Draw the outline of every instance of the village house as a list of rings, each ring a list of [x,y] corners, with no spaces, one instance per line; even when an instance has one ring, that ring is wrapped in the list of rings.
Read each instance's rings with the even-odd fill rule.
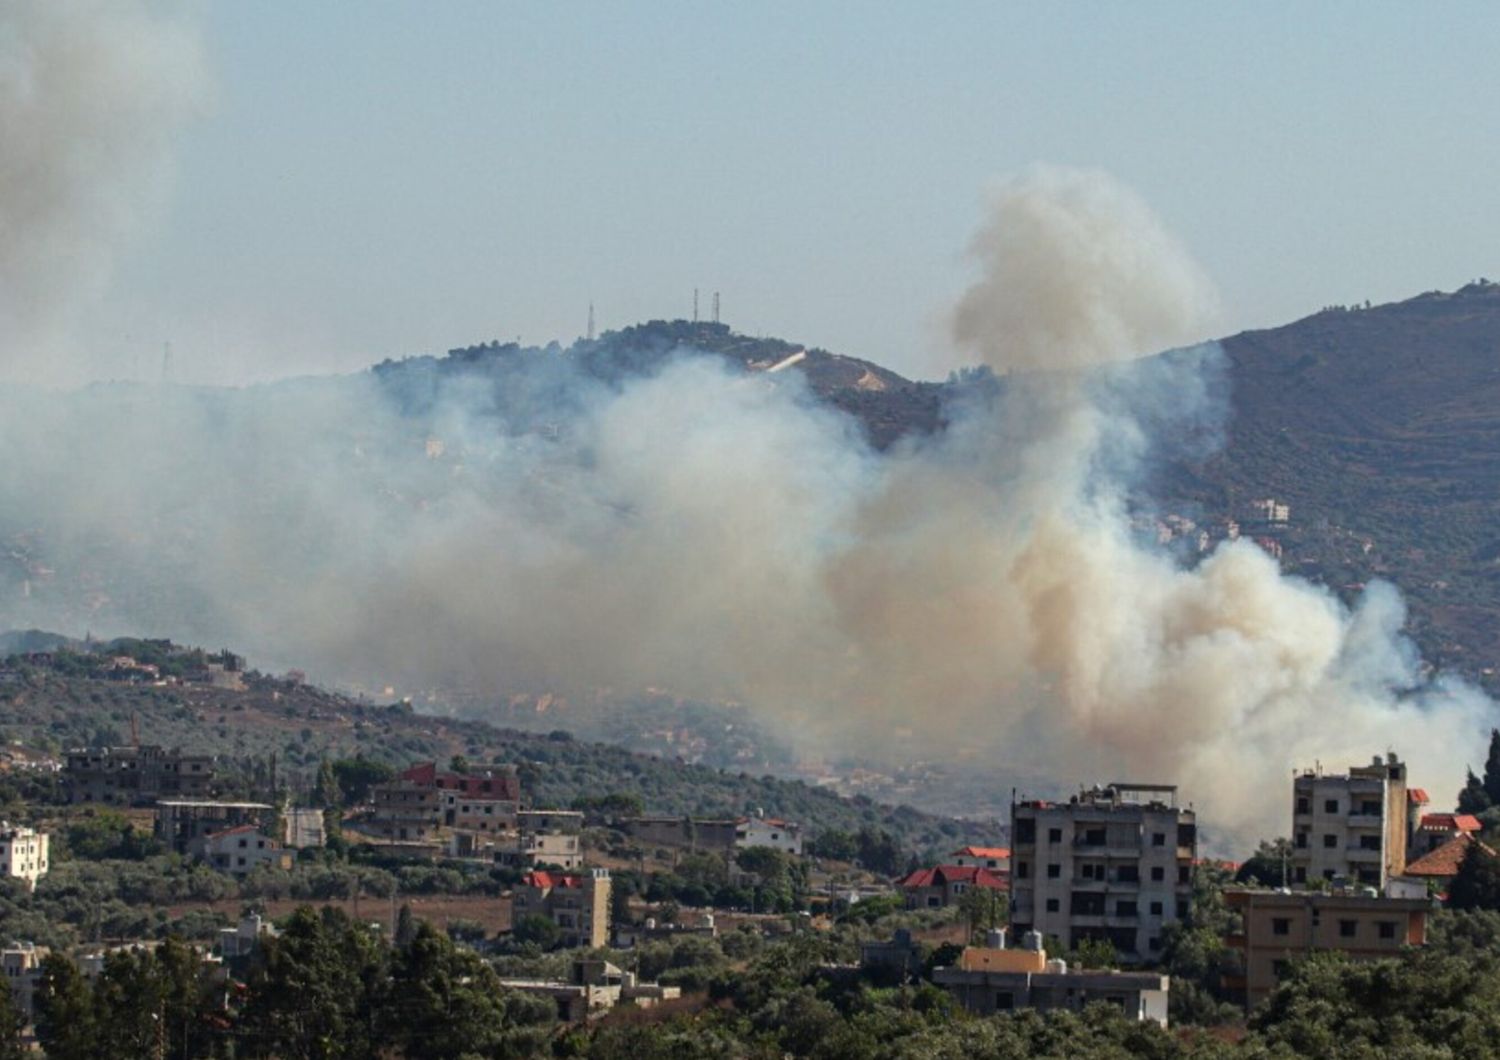
[[[34,891],[38,880],[47,874],[49,867],[50,836],[28,827],[14,826],[7,822],[0,822],[0,872],[9,877],[25,880],[28,890]]]
[[[1004,894],[1009,888],[1008,879],[987,869],[973,866],[941,865],[933,868],[916,870],[898,882],[908,909],[945,908],[956,904],[964,893],[974,888],[985,889]]]
[[[164,797],[195,798],[209,795],[214,775],[214,758],[208,755],[187,755],[175,749],[169,751],[157,746],[137,746],[72,749],[67,752],[63,773],[70,803],[97,802],[118,805],[145,805]]]
[[[502,837],[495,842],[493,857],[496,863],[517,868],[525,868],[545,866],[568,870],[579,868],[584,862],[580,837],[576,834],[556,832],[530,833],[523,832]]]
[[[1272,993],[1292,959],[1316,952],[1339,952],[1359,961],[1393,956],[1403,947],[1424,944],[1427,918],[1434,903],[1426,897],[1383,897],[1364,890],[1326,892],[1234,888],[1225,891],[1225,903],[1239,918],[1239,927],[1224,939],[1226,946],[1237,955],[1238,972],[1226,978],[1226,987],[1239,996],[1250,1010]]]
[[[580,947],[599,948],[608,944],[611,880],[607,869],[594,869],[580,874],[568,874],[537,870],[527,874],[512,893],[512,928],[526,916],[542,916],[552,921],[562,932],[562,945],[571,948]]]
[[[682,995],[679,987],[639,982],[634,973],[626,972],[611,963],[600,960],[582,960],[573,962],[568,980],[552,980],[505,978],[500,981],[502,987],[547,998],[557,1004],[559,1018],[565,1022],[578,1023],[603,1014],[622,1004],[632,1004],[645,1009]]]
[[[1019,801],[1012,805],[1011,923],[1017,933],[1035,930],[1075,949],[1088,940],[1107,941],[1128,964],[1156,960],[1162,952],[1164,927],[1185,918],[1191,899],[1191,868],[1196,855],[1197,832],[1195,811],[1177,806],[1175,785],[1116,783],[1083,791],[1065,803],[1040,800]]]
[[[1010,849],[1001,847],[965,846],[951,853],[947,863],[962,867],[981,867],[1000,874],[1008,875],[1010,868]]]
[[[965,947],[956,966],[934,968],[933,983],[947,991],[957,1004],[975,1015],[986,1016],[1029,1008],[1044,1012],[1062,1009],[1077,1011],[1099,1001],[1117,1007],[1127,1018],[1167,1025],[1170,977],[1163,973],[1070,969],[1065,961],[1047,958],[1039,932],[1027,933],[1022,949],[1007,949],[1004,930],[991,931],[988,947]]]
[[[39,947],[30,942],[14,942],[0,951],[0,966],[3,970],[17,1010],[21,1015],[24,1023],[31,1023],[34,1013],[34,994],[41,975],[41,964],[51,951],[46,947]]]
[[[244,825],[267,827],[274,815],[274,808],[267,803],[196,800],[164,800],[157,803],[155,810],[154,835],[178,854],[188,854],[194,841],[213,833]]]
[[[242,917],[237,926],[220,929],[218,947],[220,955],[225,962],[240,960],[253,956],[259,949],[262,939],[278,937],[279,933],[273,923],[255,912]]]
[[[280,843],[261,832],[256,826],[247,824],[196,837],[189,845],[189,854],[201,860],[214,869],[236,876],[248,875],[260,867],[268,866],[285,870],[291,868],[293,855],[283,850]]]
[[[1477,836],[1482,830],[1482,825],[1477,817],[1471,814],[1447,813],[1429,813],[1421,815],[1409,841],[1408,848],[1408,858],[1417,859],[1444,846],[1461,836]]]
[[[517,802],[521,801],[521,788],[518,770],[513,767],[500,767],[476,772],[462,773],[438,770],[435,763],[428,762],[413,766],[399,774],[398,779],[423,787],[429,787],[476,799],[496,799]]]
[[[1475,832],[1459,831],[1444,843],[1407,864],[1404,875],[1408,879],[1420,880],[1425,884],[1430,882],[1439,892],[1445,895],[1452,881],[1472,847],[1477,846],[1492,857],[1496,852],[1487,844],[1478,839]]]
[[[766,847],[796,856],[801,856],[803,849],[801,824],[777,818],[757,815],[739,818],[736,823],[735,847],[742,849],[753,847]]]

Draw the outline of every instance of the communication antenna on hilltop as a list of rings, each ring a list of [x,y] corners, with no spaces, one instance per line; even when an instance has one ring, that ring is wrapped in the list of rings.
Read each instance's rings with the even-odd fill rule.
[[[164,343],[162,366],[162,378],[163,382],[169,381],[171,375],[172,363],[172,346],[170,340]]]
[[[716,290],[713,295],[713,323],[716,325],[720,323],[720,294]]]
[[[697,324],[699,317],[699,290],[695,286],[693,293],[693,304],[692,323]]]
[[[590,301],[588,311],[587,336],[587,340],[591,342],[595,339],[595,324],[594,305]]]

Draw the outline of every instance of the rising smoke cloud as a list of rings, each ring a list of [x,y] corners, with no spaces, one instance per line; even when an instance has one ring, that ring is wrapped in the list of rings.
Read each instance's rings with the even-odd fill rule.
[[[1221,360],[1212,345],[1143,361],[1152,348],[1200,336],[1214,300],[1197,267],[1138,198],[1101,174],[1044,168],[1000,187],[974,248],[981,273],[954,310],[954,339],[1001,375],[953,404],[945,431],[876,453],[849,418],[818,403],[794,373],[750,375],[689,351],[621,382],[579,370],[576,357],[516,354],[498,376],[407,369],[234,390],[99,385],[66,395],[0,393],[0,532],[21,560],[0,594],[3,624],[153,635],[241,647],[265,665],[304,666],[318,677],[479,692],[667,689],[687,697],[740,701],[808,744],[886,753],[982,752],[995,762],[997,790],[1019,773],[1070,782],[1116,779],[1175,780],[1212,825],[1243,838],[1282,829],[1287,768],[1314,760],[1358,762],[1390,745],[1409,753],[1415,774],[1440,790],[1452,789],[1490,704],[1462,685],[1423,681],[1394,590],[1375,586],[1352,612],[1321,588],[1284,576],[1258,547],[1235,541],[1190,566],[1137,535],[1129,512],[1137,469],[1163,435],[1202,440],[1224,416]],[[65,596],[39,570],[44,563],[75,588]]]
[[[205,82],[200,44],[192,23],[135,0],[21,0],[0,5],[0,324],[10,368],[17,367],[16,350],[30,357],[23,366],[35,373],[40,360],[55,353],[59,339],[79,307],[105,287],[118,247],[160,200],[172,138],[184,120],[197,110]]]

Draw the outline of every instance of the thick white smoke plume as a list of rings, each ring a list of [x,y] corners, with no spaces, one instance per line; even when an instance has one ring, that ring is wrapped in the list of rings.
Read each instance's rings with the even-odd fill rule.
[[[1133,473],[1159,435],[1203,439],[1223,416],[1221,365],[1212,346],[1134,362],[1156,345],[1198,336],[1212,299],[1196,268],[1139,201],[1099,174],[1037,170],[1002,190],[977,245],[983,273],[955,312],[957,338],[1005,375],[956,388],[943,432],[876,453],[851,419],[817,402],[792,370],[766,377],[685,352],[645,371],[587,371],[583,353],[498,353],[481,371],[416,363],[362,376],[228,391],[101,386],[55,399],[13,391],[0,402],[0,532],[25,565],[0,591],[3,624],[157,635],[241,647],[264,665],[303,665],[317,676],[485,692],[666,688],[683,696],[743,702],[806,742],[877,752],[980,752],[995,763],[994,786],[1044,773],[1059,784],[1116,779],[1178,782],[1207,824],[1242,837],[1284,831],[1290,767],[1310,762],[1357,763],[1390,746],[1406,753],[1424,785],[1453,791],[1489,703],[1464,688],[1423,684],[1394,591],[1374,588],[1352,614],[1321,588],[1285,577],[1255,545],[1231,542],[1191,568],[1135,535],[1125,505]],[[63,580],[88,592],[63,599]]]
[[[8,361],[24,350],[34,361],[50,352],[79,302],[99,292],[109,275],[116,247],[156,202],[168,171],[165,164],[171,137],[201,99],[204,80],[199,42],[192,25],[137,0],[8,0],[0,6],[0,329]]]

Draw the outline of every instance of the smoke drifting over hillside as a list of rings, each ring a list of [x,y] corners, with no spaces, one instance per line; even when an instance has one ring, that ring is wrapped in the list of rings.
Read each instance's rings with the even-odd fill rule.
[[[35,358],[23,367],[37,372],[36,361],[79,302],[98,292],[108,278],[115,248],[159,197],[171,137],[196,106],[204,81],[199,42],[191,25],[133,0],[50,0],[8,3],[0,7],[0,291],[0,330],[11,369],[18,349]]]
[[[910,754],[974,749],[1061,783],[1125,778],[1178,781],[1210,822],[1248,836],[1284,825],[1286,772],[1294,763],[1360,761],[1391,746],[1410,754],[1415,775],[1440,791],[1458,786],[1464,755],[1490,705],[1465,687],[1423,684],[1393,589],[1373,588],[1353,613],[1320,588],[1285,577],[1255,545],[1231,542],[1191,568],[1133,533],[1124,498],[1155,441],[1212,438],[1226,410],[1217,351],[1209,346],[1136,362],[1154,347],[1201,334],[1213,297],[1194,265],[1134,196],[1098,174],[1040,169],[1003,188],[976,244],[983,272],[955,309],[955,339],[1005,376],[957,391],[944,433],[875,453],[850,419],[819,404],[791,370],[767,377],[684,351],[661,366],[616,376],[581,370],[577,356],[515,353],[471,371],[415,363],[357,377],[225,391],[101,386],[58,398],[10,393],[0,405],[0,519],[32,569],[14,574],[0,605],[3,623],[146,633],[241,646],[267,665],[304,665],[317,676],[488,691],[667,688],[684,696],[741,700],[810,744]],[[45,562],[90,592],[83,610],[35,570]]]

